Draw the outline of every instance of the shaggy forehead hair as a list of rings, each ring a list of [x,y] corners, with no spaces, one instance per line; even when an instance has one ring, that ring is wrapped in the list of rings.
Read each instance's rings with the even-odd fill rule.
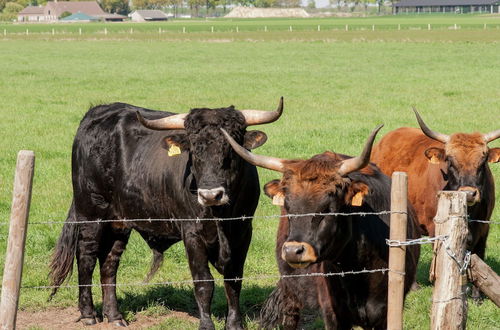
[[[219,128],[224,128],[238,143],[242,142],[246,127],[245,117],[239,111],[235,110],[234,105],[227,108],[218,108],[214,109],[204,108],[196,108],[191,110],[185,121],[186,134],[187,133],[191,139],[196,140],[200,139],[208,142],[215,143],[219,145],[229,145],[225,140]]]
[[[328,151],[314,156],[307,160],[289,160],[284,162],[285,170],[282,182],[282,185],[291,188],[292,192],[307,189],[309,193],[314,195],[341,189],[345,187],[347,180],[339,175],[338,171],[342,161],[345,157]],[[295,186],[298,182],[299,186]]]
[[[486,142],[482,134],[477,132],[472,134],[458,133],[451,135],[448,143],[446,144],[445,149],[446,154],[454,158],[458,164],[460,164],[461,169],[465,171],[471,171],[477,169],[485,159],[488,149]]]

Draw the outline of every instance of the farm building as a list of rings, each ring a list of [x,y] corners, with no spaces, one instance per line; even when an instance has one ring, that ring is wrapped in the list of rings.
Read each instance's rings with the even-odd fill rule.
[[[96,1],[50,1],[44,6],[29,6],[22,10],[18,15],[18,22],[53,22],[58,21],[59,18],[63,13],[68,12],[72,14],[83,13],[101,20],[110,21],[121,21],[126,18],[125,16],[114,14],[105,13]]]
[[[60,21],[67,22],[86,22],[97,21],[98,19],[92,16],[82,13],[78,12],[80,13],[73,14],[64,18],[60,19]]]
[[[136,10],[128,15],[130,17],[132,21],[137,22],[158,21],[165,21],[167,20],[167,16],[163,11],[157,10]]]
[[[404,0],[394,5],[393,10],[394,14],[409,13],[435,13],[439,12],[446,13],[500,13],[500,0]]]

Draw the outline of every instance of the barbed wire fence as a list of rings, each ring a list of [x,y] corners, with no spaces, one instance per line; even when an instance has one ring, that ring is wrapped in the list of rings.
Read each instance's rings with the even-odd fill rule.
[[[0,313],[0,324],[9,326],[10,322],[15,322],[20,289],[46,289],[115,286],[148,286],[194,284],[201,282],[254,281],[269,279],[290,279],[308,277],[318,277],[347,276],[380,273],[389,275],[389,288],[391,284],[391,274],[404,278],[405,274],[404,253],[402,260],[402,266],[391,267],[391,251],[395,248],[405,251],[404,247],[413,245],[434,244],[434,252],[437,245],[441,243],[448,258],[458,266],[458,275],[463,276],[468,268],[471,260],[471,251],[465,251],[462,256],[456,249],[456,243],[453,239],[454,233],[416,239],[407,239],[406,232],[408,214],[406,210],[407,180],[404,173],[405,186],[398,193],[405,203],[391,201],[391,210],[376,212],[360,212],[346,213],[338,212],[247,216],[227,218],[176,218],[154,219],[150,218],[136,219],[97,219],[93,221],[60,221],[52,219],[45,221],[33,221],[29,225],[45,225],[68,224],[80,225],[87,224],[102,224],[118,222],[122,223],[163,222],[246,221],[253,219],[275,219],[323,216],[353,216],[366,217],[370,215],[383,216],[391,216],[391,238],[384,240],[389,249],[389,267],[374,269],[356,269],[334,272],[320,273],[316,272],[295,274],[266,274],[237,278],[213,278],[209,279],[166,281],[151,283],[140,282],[132,283],[108,284],[66,285],[57,286],[45,285],[35,285],[21,286],[21,273],[24,255],[24,246],[26,238],[34,163],[34,153],[30,165],[28,155],[20,153],[18,159],[18,166],[21,170],[16,172],[14,187],[14,196],[9,234],[9,240],[4,267],[4,274],[2,286],[2,307]],[[435,305],[453,303],[457,300],[463,300],[465,292],[453,293],[451,297],[440,298],[433,295],[433,316]],[[466,223],[500,224],[498,221],[475,219],[468,219],[465,211],[462,217]],[[393,238],[392,228],[396,226],[402,227],[404,223],[404,236],[397,238]],[[388,310],[400,309],[400,320],[396,320],[402,324],[402,306],[403,294],[401,300],[395,308],[388,307]],[[442,221],[435,221],[437,225],[459,217],[454,215]],[[462,195],[466,210],[465,193],[453,192]],[[397,178],[393,174],[393,189]],[[392,324],[390,318],[388,312],[388,324]],[[388,298],[391,307],[391,294]],[[27,164],[19,165],[23,161]],[[398,220],[404,218],[404,222]],[[440,210],[438,206],[438,215]]]

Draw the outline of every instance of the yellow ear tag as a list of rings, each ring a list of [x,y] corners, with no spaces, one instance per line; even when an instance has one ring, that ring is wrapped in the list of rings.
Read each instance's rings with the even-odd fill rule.
[[[277,193],[277,194],[273,196],[272,204],[275,205],[280,206],[284,206],[284,204],[285,196],[281,193]]]
[[[429,162],[433,164],[439,164],[440,162],[438,158],[438,156],[437,158],[434,154],[430,159]]]
[[[168,156],[173,157],[171,156],[176,156],[180,154],[181,154],[181,149],[176,145],[171,145],[168,151]]]
[[[351,203],[352,206],[361,206],[363,202],[363,195],[360,191],[353,196]]]

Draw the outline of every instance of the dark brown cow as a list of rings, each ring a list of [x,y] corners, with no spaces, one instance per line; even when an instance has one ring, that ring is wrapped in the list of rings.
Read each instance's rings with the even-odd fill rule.
[[[416,115],[421,129],[404,127],[391,132],[384,136],[378,144],[374,147],[372,161],[376,163],[385,174],[390,175],[395,171],[403,171],[408,173],[409,187],[409,199],[414,206],[418,216],[418,220],[425,234],[431,236],[435,234],[433,219],[436,213],[437,205],[437,191],[442,190],[455,190],[467,192],[468,215],[472,219],[489,220],[493,211],[495,199],[494,182],[488,162],[497,163],[500,158],[500,148],[489,149],[487,144],[500,137],[500,129],[487,134],[475,133],[470,134],[458,133],[447,135],[436,132],[429,129],[415,110]],[[472,222],[469,225],[468,249],[482,258],[484,257],[489,225],[484,223]]]
[[[266,184],[266,193],[277,201],[282,200],[288,219],[282,218],[278,235],[277,250],[280,273],[286,275],[321,272],[342,272],[388,268],[388,247],[385,241],[389,235],[389,216],[376,214],[358,215],[352,212],[378,212],[390,209],[390,180],[374,165],[369,163],[371,148],[379,126],[369,137],[361,156],[353,158],[328,151],[306,160],[285,160],[253,154],[239,145],[226,133],[225,136],[239,155],[251,164],[283,173],[283,178]],[[272,328],[280,322],[288,328],[297,328],[301,308],[320,306],[326,328],[351,329],[355,324],[367,328],[382,329],[386,327],[387,300],[387,271],[344,276],[287,278],[282,278],[264,306],[262,326]],[[416,267],[419,255],[419,246],[412,246],[407,249],[405,294],[415,279]],[[408,238],[417,238],[419,234],[411,207],[409,207]]]

